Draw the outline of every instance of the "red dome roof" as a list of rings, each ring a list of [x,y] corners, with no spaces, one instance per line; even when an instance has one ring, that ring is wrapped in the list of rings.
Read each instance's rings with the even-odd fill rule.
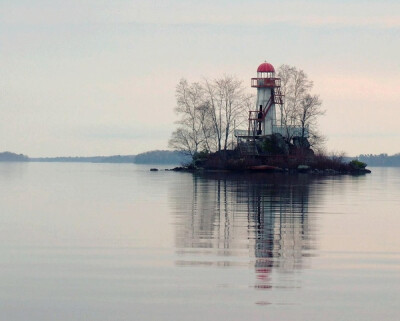
[[[257,67],[257,72],[275,72],[275,70],[273,66],[269,63],[265,62],[265,63],[260,64],[258,68]]]

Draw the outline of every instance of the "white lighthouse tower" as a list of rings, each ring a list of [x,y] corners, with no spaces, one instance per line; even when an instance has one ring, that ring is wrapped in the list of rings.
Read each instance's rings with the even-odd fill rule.
[[[275,76],[275,70],[272,64],[265,62],[257,67],[257,77],[251,79],[251,87],[257,88],[257,101],[255,110],[249,111],[248,126],[248,130],[240,129],[235,130],[235,135],[237,139],[239,149],[242,155],[246,155],[253,156],[258,154],[257,142],[263,140],[269,136],[279,134],[287,140],[291,140],[297,137],[308,137],[308,130],[295,125],[282,124],[282,115],[280,115],[281,119],[280,124],[277,124],[276,105],[283,106],[283,96],[281,92],[281,79]]]
[[[272,64],[264,62],[257,69],[257,78],[251,78],[251,86],[257,88],[257,111],[250,111],[249,124],[249,136],[262,136],[271,135],[281,129],[277,127],[276,118],[276,105],[284,103],[280,89],[280,79],[275,77],[275,70]]]

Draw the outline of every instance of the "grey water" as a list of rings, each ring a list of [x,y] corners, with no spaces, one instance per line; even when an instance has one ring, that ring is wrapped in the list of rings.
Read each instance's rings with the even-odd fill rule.
[[[195,174],[164,171],[150,172],[150,167],[130,164],[46,163],[0,163],[0,320],[323,320],[399,320],[400,311],[400,168],[371,168],[373,174],[362,176],[328,176],[265,174],[246,175],[219,173]]]

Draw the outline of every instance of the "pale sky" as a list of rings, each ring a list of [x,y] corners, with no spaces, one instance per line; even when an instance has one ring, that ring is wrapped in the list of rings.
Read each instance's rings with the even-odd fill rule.
[[[400,153],[400,1],[250,1],[194,1],[56,0],[0,0],[0,151],[11,151],[35,157],[42,156],[135,154],[154,149],[167,149],[168,138],[175,127],[175,87],[181,77],[193,81],[229,74],[235,75],[250,87],[250,78],[255,77],[257,66],[265,60],[277,67],[284,63],[303,69],[314,82],[314,93],[321,96],[326,114],[320,121],[320,129],[327,137],[327,150],[345,152],[350,156],[362,153]]]

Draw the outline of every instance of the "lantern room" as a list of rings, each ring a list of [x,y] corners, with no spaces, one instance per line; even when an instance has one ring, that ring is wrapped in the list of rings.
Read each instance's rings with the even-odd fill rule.
[[[275,70],[272,64],[265,62],[264,61],[257,69],[257,78],[252,78],[251,81],[251,87],[260,88],[270,88],[279,87],[280,85],[280,80],[279,78],[275,78]]]
[[[265,62],[264,61],[257,69],[257,77],[260,78],[270,78],[274,77],[275,70],[272,64]]]

